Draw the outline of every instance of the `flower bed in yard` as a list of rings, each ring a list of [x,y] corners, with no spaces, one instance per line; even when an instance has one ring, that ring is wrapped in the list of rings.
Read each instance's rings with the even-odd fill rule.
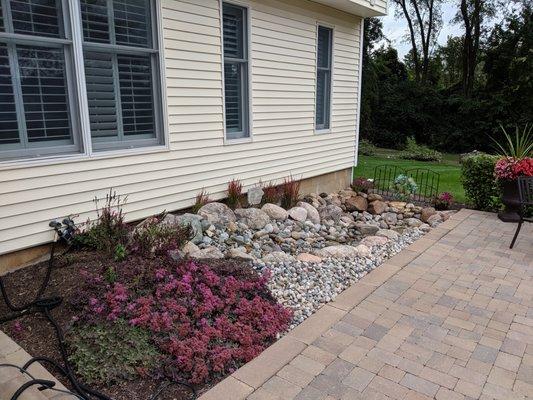
[[[108,258],[84,251],[58,259],[48,293],[64,297],[63,305],[52,312],[66,333],[71,361],[82,381],[90,384],[115,399],[149,399],[165,380],[184,381],[195,385],[198,389],[221,378],[256,356],[273,342],[288,326],[292,313],[275,302],[266,286],[267,275],[260,275],[243,263],[228,260],[193,262],[189,261],[177,262],[168,257],[142,258],[130,258],[121,262],[110,262]],[[57,344],[51,328],[42,317],[34,314],[0,326],[31,354],[48,356],[60,361]],[[22,303],[24,299],[32,296],[44,274],[45,265],[37,265],[12,273],[6,277],[6,285],[13,299]],[[189,389],[175,385],[171,387],[160,399],[192,399]],[[8,314],[5,305],[0,302],[0,315]]]

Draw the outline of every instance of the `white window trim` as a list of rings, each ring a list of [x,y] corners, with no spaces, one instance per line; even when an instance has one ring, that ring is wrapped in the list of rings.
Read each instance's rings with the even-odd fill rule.
[[[233,145],[253,142],[253,131],[252,86],[252,8],[250,4],[236,0],[224,1],[226,0],[219,0],[219,14],[220,22],[219,26],[220,30],[221,56],[221,72],[222,94],[223,133],[223,145]],[[225,98],[224,56],[223,27],[223,3],[229,4],[244,8],[247,10],[247,39],[248,61],[248,105],[247,109],[248,115],[247,121],[249,136],[242,138],[227,138],[226,125]]]
[[[334,90],[334,74],[335,52],[335,25],[324,21],[316,20],[315,49],[315,73],[314,96],[314,118],[313,122],[314,128],[314,133],[318,135],[332,133],[333,102]],[[331,61],[330,84],[329,109],[329,128],[317,129],[316,126],[316,116],[317,110],[316,106],[317,88],[318,72],[317,74],[318,66],[318,34],[320,26],[331,29]]]
[[[27,167],[58,164],[84,161],[92,159],[102,159],[128,156],[142,154],[147,154],[170,151],[170,145],[165,61],[164,48],[164,34],[162,4],[160,0],[153,0],[155,12],[151,20],[156,23],[157,36],[153,38],[157,41],[157,47],[159,54],[159,72],[160,78],[154,84],[159,85],[158,90],[161,96],[160,104],[161,134],[162,144],[143,147],[116,149],[93,151],[92,143],[86,87],[83,51],[83,36],[81,20],[81,10],[79,1],[67,1],[70,11],[69,19],[73,45],[73,64],[76,75],[75,83],[77,91],[76,103],[78,107],[81,132],[78,136],[81,146],[80,152],[66,154],[52,154],[35,157],[29,157],[17,159],[0,160],[0,170],[6,170]],[[79,16],[74,18],[71,16]]]

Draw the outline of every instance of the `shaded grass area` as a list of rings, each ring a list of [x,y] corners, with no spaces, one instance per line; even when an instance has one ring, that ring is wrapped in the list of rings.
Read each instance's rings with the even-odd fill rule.
[[[358,160],[358,166],[355,168],[354,177],[360,177],[373,178],[376,167],[382,165],[391,165],[406,169],[417,168],[427,168],[440,174],[439,192],[450,192],[458,203],[466,203],[465,193],[460,180],[461,172],[458,154],[443,154],[443,162],[428,162],[398,159],[398,150],[384,149],[379,149],[376,155],[370,156],[359,155]]]

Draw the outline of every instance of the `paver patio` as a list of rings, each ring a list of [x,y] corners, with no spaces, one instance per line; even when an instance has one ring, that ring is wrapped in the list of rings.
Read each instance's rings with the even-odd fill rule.
[[[450,400],[460,399],[507,400],[533,398],[533,227],[526,223],[513,250],[508,249],[516,225],[501,223],[494,214],[463,210],[366,276],[256,358],[199,398],[203,400],[336,400],[427,399]]]

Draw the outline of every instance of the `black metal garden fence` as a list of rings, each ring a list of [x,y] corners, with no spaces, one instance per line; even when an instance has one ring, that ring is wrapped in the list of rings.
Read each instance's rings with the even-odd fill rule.
[[[397,197],[399,194],[394,182],[401,176],[407,177],[412,179],[416,185],[416,190],[412,193],[408,195],[409,199],[413,201],[426,202],[431,202],[439,193],[440,174],[427,168],[420,168],[406,169],[392,165],[381,165],[374,168],[374,192],[387,197]],[[404,192],[402,195],[407,196]]]

